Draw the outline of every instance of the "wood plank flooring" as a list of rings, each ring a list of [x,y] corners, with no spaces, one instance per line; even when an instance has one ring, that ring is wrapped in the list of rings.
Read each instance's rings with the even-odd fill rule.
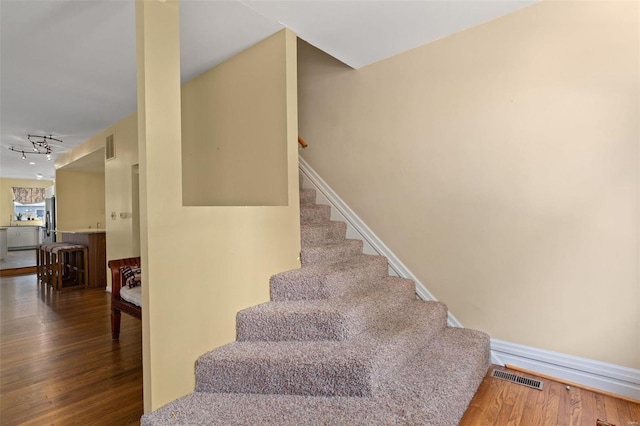
[[[573,386],[568,388],[566,384],[492,365],[485,377],[460,424],[462,426],[492,425],[543,426],[596,426],[598,419],[617,426],[638,426],[640,421],[640,404],[632,402]],[[527,377],[543,380],[543,390],[538,390],[496,378],[489,377],[493,368],[518,374]]]
[[[100,289],[70,290],[60,293],[53,293],[37,285],[35,275],[0,278],[0,424],[4,426],[17,425],[115,425],[138,424],[142,412],[141,322],[126,315],[122,315],[122,329],[119,343],[112,341],[110,334],[109,294]],[[491,377],[488,373],[460,424],[464,426],[487,425],[548,425],[595,426],[598,419],[620,426],[639,426],[640,405],[575,387],[567,390],[563,384],[543,378],[544,390],[540,391]]]
[[[36,266],[36,249],[27,249],[25,250],[14,250],[8,251],[6,256],[4,259],[0,259],[0,270],[33,266]]]
[[[123,314],[120,341],[111,341],[109,293],[99,289],[73,290],[57,293],[37,285],[35,274],[1,278],[0,287],[0,421],[1,425],[80,425],[103,424],[107,425],[138,424],[143,411],[142,396],[142,375],[141,322]]]
[[[36,272],[36,253],[35,249],[29,249],[25,250],[8,251],[6,257],[0,260],[0,277],[18,275],[31,274]]]

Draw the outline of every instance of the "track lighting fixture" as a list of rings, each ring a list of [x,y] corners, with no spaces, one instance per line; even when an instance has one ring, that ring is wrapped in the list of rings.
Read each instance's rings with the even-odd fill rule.
[[[51,160],[53,158],[51,157],[52,149],[49,143],[55,142],[60,143],[64,142],[59,139],[55,138],[51,135],[47,136],[33,135],[28,135],[27,137],[28,141],[32,144],[33,151],[28,151],[26,152],[22,149],[18,149],[11,147],[8,149],[16,152],[21,153],[21,159],[26,161],[26,154],[31,154],[46,155],[47,160]]]

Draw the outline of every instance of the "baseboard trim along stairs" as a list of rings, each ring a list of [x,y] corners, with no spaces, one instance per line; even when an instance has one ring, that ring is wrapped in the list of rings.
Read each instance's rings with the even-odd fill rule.
[[[316,189],[300,189],[301,268],[276,274],[270,280],[271,301],[239,311],[236,318],[237,340],[208,352],[196,360],[196,391],[141,417],[141,425],[196,424],[221,425],[310,425],[457,425],[490,366],[489,336],[478,331],[448,326],[447,308],[442,302],[421,300],[415,296],[415,283],[408,279],[389,275],[388,259],[382,256],[363,253],[363,241],[347,238],[346,224],[331,220],[331,207],[316,203]]]
[[[491,359],[493,364],[504,366],[509,365],[577,384],[640,400],[640,370],[620,366],[509,342],[491,338]],[[331,220],[346,222],[347,226],[347,238],[362,239],[365,253],[385,256],[389,262],[389,274],[415,281],[417,296],[424,300],[437,300],[421,282],[315,171],[303,158],[299,157],[300,172],[304,176],[303,187],[317,190],[317,203],[331,205]],[[451,312],[448,312],[448,325],[456,327],[463,327]]]

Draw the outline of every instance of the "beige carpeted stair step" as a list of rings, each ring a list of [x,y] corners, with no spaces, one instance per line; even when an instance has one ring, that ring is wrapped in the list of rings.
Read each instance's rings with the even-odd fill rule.
[[[310,205],[306,206],[300,206],[300,224],[322,223],[330,220],[331,210],[330,206],[326,205]]]
[[[301,225],[301,240],[302,246],[316,245],[324,243],[338,242],[345,239],[347,227],[346,222],[332,221]]]
[[[316,397],[292,395],[277,395],[225,393],[194,392],[144,416],[141,422],[141,426],[182,425],[249,426],[262,425],[285,426],[319,425],[331,425],[340,426],[403,425],[403,410],[395,406],[374,398],[348,397]]]
[[[414,342],[426,342],[440,334],[446,325],[446,306],[437,302],[424,302],[413,300],[400,312],[394,312],[370,329],[347,341],[336,341],[235,342],[216,349],[200,357],[196,369],[196,391],[208,392],[286,394],[324,396],[372,396],[376,391],[380,381],[395,370],[397,366],[414,355],[419,350]]]
[[[311,205],[315,204],[316,198],[316,190],[314,189],[301,189],[300,192],[300,205]]]
[[[407,360],[395,373],[384,378],[379,384],[386,401],[399,402],[404,408],[402,425],[453,425],[458,424],[484,377],[490,364],[490,337],[485,333],[469,329],[448,327],[434,340],[430,341],[417,351],[415,356]]]
[[[377,320],[403,307],[409,301],[415,299],[415,286],[412,280],[388,277],[383,280],[376,291],[343,299],[334,299],[273,302],[269,302],[240,311],[237,316],[237,341],[340,340],[352,338],[374,325]]]
[[[361,255],[363,250],[363,244],[362,240],[349,240],[345,239],[340,242],[310,246],[306,246],[301,249],[301,262],[303,266],[331,263],[342,261]]]
[[[381,256],[359,255],[348,260],[328,265],[313,265],[303,268],[284,272],[274,275],[270,280],[271,301],[337,298],[350,294],[365,292],[375,287],[381,279],[388,275],[388,266],[387,259]]]
[[[475,392],[482,380],[489,364],[489,337],[483,333],[465,329],[447,328],[439,338],[424,345],[410,361],[403,364],[391,375],[379,382],[380,393],[372,397],[316,397],[308,396],[195,392],[142,417],[141,426],[201,424],[221,426],[275,425],[282,426],[315,425],[367,425],[447,426],[458,424]]]
[[[303,395],[348,396],[363,396],[369,394],[372,390],[368,377],[371,375],[372,365],[361,353],[352,353],[350,347],[340,342],[234,342],[202,356],[197,362],[196,373],[196,391],[203,392],[248,393]]]

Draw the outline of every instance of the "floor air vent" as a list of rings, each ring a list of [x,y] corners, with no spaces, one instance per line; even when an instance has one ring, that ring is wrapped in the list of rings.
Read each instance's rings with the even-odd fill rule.
[[[528,378],[524,377],[514,374],[498,370],[493,370],[491,377],[493,377],[509,381],[526,386],[539,390],[542,390],[543,386],[542,381]]]

